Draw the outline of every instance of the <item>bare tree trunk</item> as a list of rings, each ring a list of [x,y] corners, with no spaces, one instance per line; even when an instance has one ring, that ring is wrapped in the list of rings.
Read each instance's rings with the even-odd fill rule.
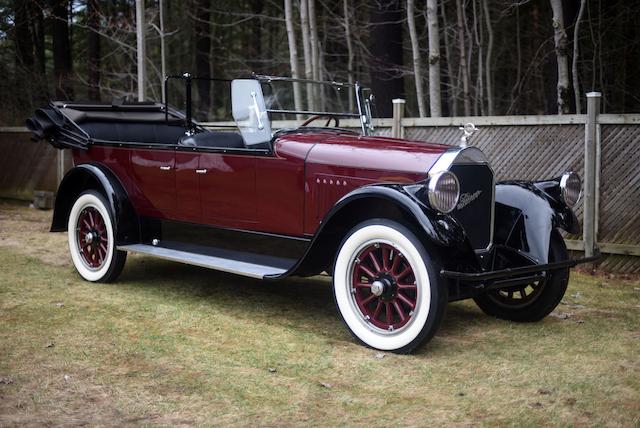
[[[145,4],[143,0],[136,0],[136,26],[137,48],[137,66],[138,80],[137,84],[138,88],[138,101],[145,101],[146,97],[146,52],[145,29],[146,29],[145,22]]]
[[[465,34],[465,26],[463,16],[462,4],[461,0],[456,0],[457,18],[458,37],[460,56],[460,64],[459,64],[463,86],[463,98],[464,112],[465,116],[471,116],[470,91],[470,86],[466,51]]]
[[[450,89],[449,102],[449,115],[453,116],[457,116],[457,103],[458,83],[458,79],[454,77],[453,66],[450,49],[450,43],[448,33],[449,29],[446,16],[445,3],[442,2],[440,7],[443,24],[444,41],[445,51],[445,56],[447,64],[447,72]]]
[[[487,29],[488,39],[487,50],[485,62],[485,69],[486,87],[488,108],[487,113],[491,117],[494,113],[494,101],[492,87],[492,55],[494,40],[492,23],[489,11],[488,0],[482,0],[482,1]]]
[[[285,16],[290,62],[291,74],[294,79],[300,78],[298,66],[296,39],[293,22],[292,0],[284,0]],[[302,109],[302,102],[299,84],[295,82],[293,83],[294,101],[294,107],[297,111]]]
[[[34,93],[34,101],[38,104],[45,104],[49,98],[46,74],[45,37],[45,25],[43,9],[38,3],[30,2],[32,20],[31,31],[35,53],[34,82],[36,90]]]
[[[58,98],[73,99],[73,88],[69,81],[72,71],[71,47],[68,24],[69,20],[69,2],[66,0],[55,0],[52,9],[53,23],[52,27],[53,33],[52,42],[54,65],[54,74],[56,82],[56,95]]]
[[[211,38],[211,27],[210,20],[211,14],[210,10],[211,4],[211,0],[198,0],[195,5],[196,13],[199,19],[195,23],[195,61],[196,77],[207,77],[211,75],[210,60]],[[197,94],[197,113],[208,116],[208,111],[211,106],[210,93],[210,80],[196,80]]]
[[[160,44],[161,66],[161,70],[162,78],[161,85],[162,103],[166,102],[166,96],[164,84],[164,80],[167,76],[166,69],[166,57],[165,40],[164,17],[164,7],[163,0],[159,0],[158,6],[159,10],[159,30]]]
[[[247,63],[253,72],[261,74],[262,72],[263,46],[262,40],[263,28],[263,18],[265,14],[265,2],[262,0],[251,0],[249,3],[250,10],[253,17],[251,26],[249,48],[247,53],[248,57]]]
[[[511,97],[510,106],[507,112],[508,115],[512,108],[515,104],[516,98],[516,94],[519,90],[521,78],[521,63],[522,51],[520,35],[520,10],[518,5],[516,5],[516,59],[517,63],[516,72],[516,80],[514,85],[511,91]]]
[[[320,80],[321,76],[319,56],[319,40],[317,28],[317,20],[316,15],[315,0],[308,0],[309,22],[310,36],[310,40],[312,55],[313,78],[316,80]]]
[[[35,62],[36,70],[40,77],[44,79],[46,72],[45,43],[45,27],[43,9],[38,3],[30,3],[31,8],[30,13],[32,20],[31,30],[35,52]]]
[[[352,85],[354,82],[353,69],[354,61],[353,42],[352,42],[350,25],[349,18],[349,0],[343,0],[344,19],[345,35],[347,45],[348,65],[347,69],[348,77],[348,82]],[[350,93],[349,97],[349,112],[354,112],[354,97]]]
[[[302,44],[304,56],[305,79],[313,79],[313,69],[311,49],[310,41],[308,7],[308,0],[300,0],[300,14],[301,22]],[[307,109],[314,110],[313,84],[307,84],[306,87]]]
[[[15,0],[14,9],[15,14],[14,19],[15,58],[14,83],[17,97],[25,102],[30,107],[33,101],[33,81],[32,71],[34,67],[34,56],[29,22],[31,18],[29,12],[28,4],[23,0]]]
[[[322,80],[322,73],[320,63],[320,41],[318,35],[316,11],[315,0],[308,0],[309,18],[310,40],[312,56],[313,78],[315,80]],[[321,109],[324,109],[324,86],[313,85],[314,93],[314,98],[320,99]]]
[[[415,25],[414,10],[414,0],[407,0],[406,6],[407,8],[407,18],[412,50],[415,85],[419,116],[424,118],[426,115],[426,109],[423,88],[423,79],[420,64],[420,55],[418,38]]]
[[[325,69],[325,53],[323,48],[323,43],[319,43],[319,57],[318,61],[319,75],[319,80],[324,81]],[[326,90],[325,85],[315,85],[319,86],[321,111],[326,111],[327,109]]]
[[[15,40],[15,50],[17,70],[16,69],[17,76],[24,76],[24,71],[32,68],[34,64],[34,57],[31,39],[29,22],[30,20],[28,4],[23,0],[16,0],[14,8],[15,12],[14,24]]]
[[[580,7],[574,28],[573,52],[572,65],[572,71],[574,95],[575,98],[576,114],[581,114],[581,99],[578,68],[579,46],[579,28],[585,8],[586,0],[581,0]]]
[[[569,96],[569,72],[567,52],[567,37],[564,25],[564,21],[562,4],[562,0],[550,0],[553,13],[553,23],[555,48],[556,52],[558,74],[557,85],[557,100],[558,114],[564,114],[569,113],[569,106],[568,102]]]
[[[438,117],[442,116],[441,97],[440,47],[440,43],[438,19],[438,0],[427,0],[427,20],[429,44],[429,95],[430,113],[431,117]]]
[[[99,31],[100,21],[100,2],[97,0],[88,0],[86,9],[87,15],[87,24],[90,29],[87,35],[88,59],[88,82],[89,86],[88,93],[89,99],[99,101],[100,99],[100,80],[101,76],[100,69],[101,48]]]
[[[484,72],[483,57],[483,29],[481,24],[482,16],[482,11],[476,8],[476,0],[472,0],[473,32],[478,50],[477,57],[477,70],[475,92],[475,96],[473,99],[473,116],[484,115],[484,99],[483,76]],[[472,58],[472,52],[470,49],[470,62]],[[473,47],[473,42],[469,44]],[[470,72],[471,74],[471,67],[469,67]]]
[[[404,2],[398,0],[366,1],[370,23],[369,42],[367,56],[371,60],[368,66],[370,73],[371,88],[377,99],[376,107],[379,117],[393,117],[392,101],[395,98],[404,97],[404,82],[401,70],[404,66],[403,43],[403,27],[402,20],[406,16],[402,6]]]

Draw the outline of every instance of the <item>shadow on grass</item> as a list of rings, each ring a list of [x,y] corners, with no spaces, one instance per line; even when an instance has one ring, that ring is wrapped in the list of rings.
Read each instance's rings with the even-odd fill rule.
[[[174,301],[194,302],[200,305],[204,303],[213,310],[218,310],[222,307],[234,315],[247,319],[263,319],[268,316],[270,322],[292,325],[296,328],[312,334],[321,333],[330,340],[355,342],[343,324],[335,306],[331,281],[330,277],[290,278],[278,281],[264,281],[147,257],[137,256],[129,259],[122,275],[115,286],[161,294]],[[437,336],[441,337],[464,335],[469,327],[480,328],[494,326],[498,321],[483,314],[475,305],[458,302],[448,305],[446,314]],[[433,343],[424,350],[432,351],[439,347],[438,343]]]

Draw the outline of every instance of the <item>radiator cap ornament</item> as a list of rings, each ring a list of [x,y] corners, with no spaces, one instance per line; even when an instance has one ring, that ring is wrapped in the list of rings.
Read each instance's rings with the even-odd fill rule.
[[[459,127],[459,129],[463,131],[463,135],[461,139],[460,147],[467,147],[469,138],[479,129],[472,123],[467,123],[463,126]]]

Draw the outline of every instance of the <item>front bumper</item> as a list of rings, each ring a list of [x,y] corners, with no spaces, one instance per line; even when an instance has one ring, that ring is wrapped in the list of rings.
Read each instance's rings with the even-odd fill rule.
[[[502,288],[529,283],[544,278],[544,272],[573,267],[579,264],[594,262],[604,257],[598,250],[594,256],[575,259],[571,259],[553,263],[541,264],[491,271],[466,273],[468,272],[463,272],[444,270],[440,272],[441,277],[453,280],[459,285],[461,283],[471,283],[470,285],[477,289],[488,290]]]

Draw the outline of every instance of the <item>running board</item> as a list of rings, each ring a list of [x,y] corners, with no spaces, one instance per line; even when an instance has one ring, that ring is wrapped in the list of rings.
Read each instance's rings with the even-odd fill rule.
[[[119,250],[144,254],[164,259],[249,277],[262,279],[266,276],[278,276],[284,273],[294,264],[295,260],[284,259],[226,250],[206,248],[193,246],[188,247],[189,251],[184,248],[178,249],[142,244],[117,246]]]

